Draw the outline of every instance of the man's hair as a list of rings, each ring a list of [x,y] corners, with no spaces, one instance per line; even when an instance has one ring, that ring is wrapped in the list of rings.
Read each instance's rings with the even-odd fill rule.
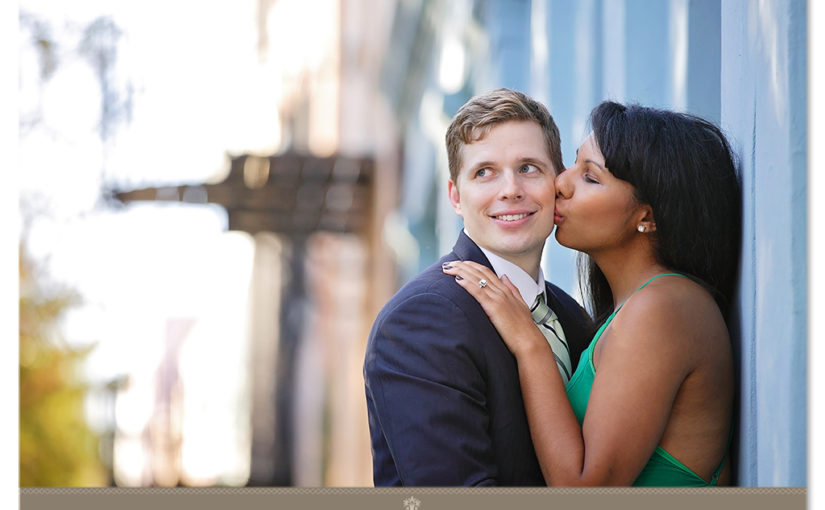
[[[455,115],[446,133],[446,143],[450,176],[453,183],[457,183],[458,174],[462,164],[461,153],[463,146],[484,138],[493,126],[508,121],[535,121],[543,131],[546,148],[555,172],[559,173],[564,169],[561,152],[559,131],[552,116],[544,105],[522,93],[511,89],[501,88],[474,97],[462,106]]]

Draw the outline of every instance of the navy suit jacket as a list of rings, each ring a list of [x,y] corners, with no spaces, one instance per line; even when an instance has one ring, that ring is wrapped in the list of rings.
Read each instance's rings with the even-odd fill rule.
[[[473,486],[503,485],[546,486],[533,448],[521,394],[516,362],[478,302],[441,269],[442,262],[453,260],[470,260],[492,267],[475,243],[462,232],[452,252],[411,280],[386,304],[377,317],[369,336],[364,363],[364,375],[373,460],[375,486]],[[590,321],[576,301],[557,287],[547,283],[548,303],[558,315],[570,347],[574,368],[589,339]]]

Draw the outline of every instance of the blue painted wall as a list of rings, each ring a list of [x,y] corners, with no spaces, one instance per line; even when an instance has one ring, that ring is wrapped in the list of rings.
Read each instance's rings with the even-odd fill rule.
[[[505,87],[523,91],[527,89],[529,77],[529,65],[530,53],[524,49],[529,48],[530,32],[530,0],[489,0],[481,3],[481,21],[488,36],[488,71],[485,82],[489,84],[488,88]]]
[[[807,179],[806,2],[799,0],[775,0],[756,3],[744,0],[722,2],[721,125],[739,146],[742,159],[744,202],[744,230],[739,307],[741,395],[738,464],[739,484],[749,486],[805,486],[807,482],[807,411],[807,346],[806,185]]]

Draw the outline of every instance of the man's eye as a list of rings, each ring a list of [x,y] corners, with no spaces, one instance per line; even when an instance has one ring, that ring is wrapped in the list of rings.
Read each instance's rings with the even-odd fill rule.
[[[477,171],[475,175],[477,177],[484,177],[490,174],[490,170],[486,168],[482,168],[478,170]]]
[[[524,173],[529,173],[534,172],[538,170],[534,165],[528,164],[526,164],[521,167],[521,172]]]

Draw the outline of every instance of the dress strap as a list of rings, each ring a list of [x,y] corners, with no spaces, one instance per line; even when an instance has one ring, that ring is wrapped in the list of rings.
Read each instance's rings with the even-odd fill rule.
[[[651,278],[639,287],[633,294],[638,291],[642,289],[656,279],[663,276],[679,276],[684,278],[688,278],[686,275],[678,273],[663,273],[656,275]],[[622,307],[629,297],[618,306],[610,316],[606,322],[609,322],[612,318]]]
[[[733,421],[731,424],[728,441],[727,447],[724,454],[719,466],[713,474],[709,484],[712,486],[716,486],[718,483],[718,479],[724,466],[733,439],[734,433]]]
[[[687,276],[683,274],[677,273],[663,273],[656,275],[640,286],[636,291],[640,290],[656,279],[662,276],[681,276],[679,277],[687,278]]]

